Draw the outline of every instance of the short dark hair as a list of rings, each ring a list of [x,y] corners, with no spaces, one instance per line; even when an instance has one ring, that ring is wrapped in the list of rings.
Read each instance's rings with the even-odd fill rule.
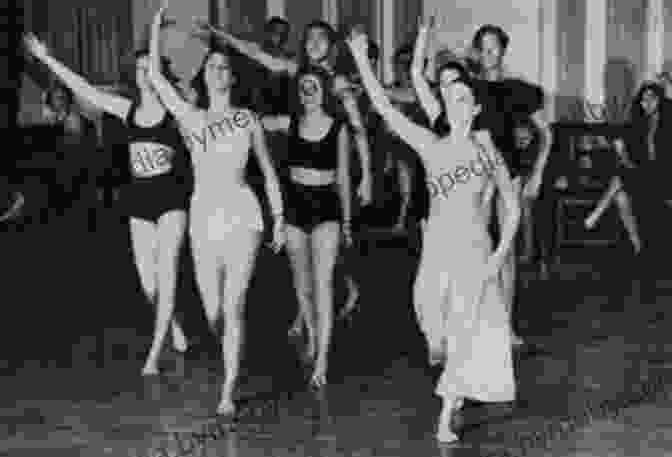
[[[488,34],[494,35],[497,39],[502,49],[502,50],[506,51],[508,47],[510,40],[509,36],[501,27],[491,24],[487,24],[480,27],[476,32],[472,41],[472,47],[480,52],[482,49],[482,41],[484,36]]]

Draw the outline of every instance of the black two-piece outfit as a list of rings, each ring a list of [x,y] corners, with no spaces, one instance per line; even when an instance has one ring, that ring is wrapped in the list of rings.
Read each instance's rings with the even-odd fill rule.
[[[336,183],[327,185],[309,186],[294,182],[288,177],[285,181],[285,217],[286,223],[299,228],[307,234],[311,234],[315,227],[327,221],[342,221],[342,207]],[[292,117],[289,130],[289,150],[287,156],[286,165],[290,168],[294,167],[324,171],[336,171],[338,167],[338,137],[344,121],[334,120],[329,130],[323,138],[317,141],[307,140],[299,135],[299,118]]]
[[[193,175],[188,151],[184,144],[182,136],[171,115],[167,112],[159,123],[150,127],[139,126],[134,120],[138,105],[134,103],[128,113],[126,123],[131,181],[121,189],[119,203],[125,215],[156,223],[161,215],[172,210],[186,210],[189,206],[193,185]]]

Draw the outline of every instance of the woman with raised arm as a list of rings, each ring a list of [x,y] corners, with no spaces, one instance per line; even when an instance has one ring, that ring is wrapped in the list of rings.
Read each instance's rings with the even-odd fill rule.
[[[371,179],[370,153],[365,128],[356,101],[356,93],[352,90],[352,85],[345,76],[338,74],[332,63],[336,53],[336,33],[328,23],[320,20],[316,20],[306,25],[300,45],[300,52],[297,59],[271,55],[263,51],[262,47],[255,43],[242,40],[220,29],[215,28],[206,22],[196,21],[194,34],[200,38],[210,39],[211,35],[234,48],[242,54],[258,62],[272,72],[287,73],[291,76],[296,76],[302,67],[315,66],[323,68],[332,76],[331,85],[327,90],[334,91],[342,102],[342,107],[349,120],[351,126],[354,130],[354,142],[358,152],[362,169],[362,177],[357,193],[363,204],[368,205],[371,201]]]
[[[323,68],[313,66],[302,69],[297,76],[298,97],[300,101],[299,112],[292,116],[269,116],[262,119],[266,129],[272,131],[286,131],[289,135],[289,153],[287,159],[289,170],[289,180],[286,190],[288,209],[286,218],[287,248],[294,276],[294,280],[300,311],[299,325],[306,324],[308,340],[306,358],[315,364],[310,383],[319,388],[326,383],[328,356],[331,341],[334,291],[333,286],[333,275],[342,233],[347,244],[352,244],[351,231],[350,167],[349,163],[350,139],[346,123],[333,114],[335,102],[329,88],[331,83],[330,76]]]
[[[263,222],[260,206],[253,192],[244,181],[244,171],[251,150],[255,153],[265,177],[267,191],[274,218],[274,247],[277,251],[282,245],[284,237],[282,200],[277,177],[266,147],[263,130],[253,113],[234,104],[232,88],[236,80],[225,49],[210,49],[192,84],[197,96],[195,106],[185,101],[159,71],[159,43],[161,22],[165,8],[165,4],[156,14],[151,31],[150,78],[160,97],[186,132],[194,167],[194,189],[190,212],[190,231],[197,283],[200,289],[207,318],[213,330],[221,313],[224,318],[224,334],[222,338],[222,348],[225,367],[225,378],[217,413],[228,416],[236,413],[233,394],[238,377],[242,339],[245,294],[250,280],[263,231]]]
[[[142,287],[148,300],[156,304],[156,319],[152,344],[142,371],[144,376],[158,373],[158,361],[165,336],[170,325],[173,339],[173,347],[180,352],[186,351],[187,343],[183,332],[173,316],[177,279],[177,265],[187,223],[186,215],[191,189],[191,173],[189,159],[181,134],[147,78],[148,55],[146,51],[137,52],[135,57],[137,94],[137,99],[133,100],[108,93],[99,90],[50,55],[44,44],[32,35],[25,38],[28,51],[37,59],[47,65],[74,94],[97,108],[126,122],[129,148],[129,164],[133,180],[123,191],[120,203],[129,217],[132,246],[136,265]],[[164,63],[164,72],[169,70]]]
[[[392,106],[366,59],[366,36],[351,36],[348,42],[361,73],[364,85],[374,106],[397,134],[418,152],[426,164],[430,185],[434,191],[425,232],[420,266],[414,292],[416,314],[429,346],[431,363],[446,362],[436,390],[444,402],[438,425],[437,438],[443,442],[455,442],[460,409],[465,398],[473,398],[482,401],[510,401],[514,399],[515,391],[508,320],[501,288],[497,277],[512,243],[519,219],[520,210],[507,169],[486,131],[473,131],[471,123],[480,110],[477,88],[464,69],[439,68],[440,100],[450,125],[450,135],[441,137],[431,130],[415,125]],[[508,217],[499,244],[494,251],[488,231],[493,186],[497,188],[506,202]]]

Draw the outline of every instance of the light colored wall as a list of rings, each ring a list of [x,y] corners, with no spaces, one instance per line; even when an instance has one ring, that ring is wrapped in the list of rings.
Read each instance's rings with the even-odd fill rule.
[[[424,0],[424,11],[431,15],[433,11],[438,16],[442,16],[445,26],[439,31],[439,38],[442,43],[454,49],[459,50],[469,45],[474,33],[481,25],[489,23],[501,26],[511,37],[510,49],[506,61],[508,67],[515,73],[521,74],[532,81],[539,82],[541,77],[539,61],[540,29],[539,9],[541,0],[514,0],[507,2],[494,2],[490,0],[455,0],[448,2],[444,0]]]

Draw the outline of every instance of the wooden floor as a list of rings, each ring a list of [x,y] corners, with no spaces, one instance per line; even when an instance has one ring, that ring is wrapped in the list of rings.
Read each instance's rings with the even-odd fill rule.
[[[362,287],[362,309],[350,327],[336,326],[329,387],[318,394],[306,388],[304,373],[286,333],[296,307],[285,257],[262,251],[248,299],[244,372],[239,395],[244,414],[236,432],[227,431],[210,418],[217,403],[222,368],[213,341],[209,340],[187,254],[184,258],[178,308],[193,346],[184,358],[167,351],[163,360],[164,376],[142,379],[140,372],[151,334],[152,311],[139,292],[124,222],[108,213],[98,220],[97,231],[88,230],[84,220],[75,212],[44,223],[1,233],[3,301],[2,335],[4,362],[0,400],[0,456],[106,456],[198,455],[197,448],[211,456],[483,456],[499,448],[502,435],[548,418],[574,413],[588,397],[610,398],[645,375],[642,353],[654,347],[665,356],[665,333],[650,331],[649,320],[670,294],[668,278],[659,277],[657,299],[642,303],[636,294],[635,263],[626,253],[596,250],[563,252],[563,259],[549,281],[539,281],[533,273],[522,271],[524,287],[516,314],[522,334],[541,350],[517,355],[518,401],[513,405],[469,405],[463,446],[442,450],[433,439],[439,402],[432,394],[434,373],[425,364],[424,345],[412,316],[411,287],[416,260],[414,252],[398,242],[382,245],[362,256],[354,269]]]

